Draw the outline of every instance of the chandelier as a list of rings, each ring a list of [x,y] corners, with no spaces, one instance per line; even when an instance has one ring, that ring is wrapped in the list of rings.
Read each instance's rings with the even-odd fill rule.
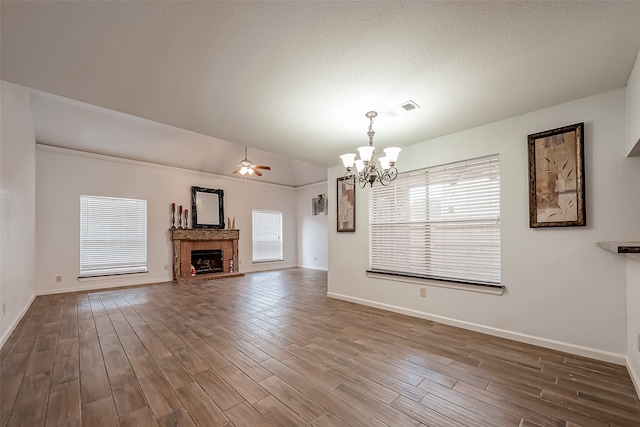
[[[401,149],[397,147],[391,147],[384,149],[385,156],[377,159],[377,163],[375,156],[375,148],[373,145],[373,138],[375,133],[372,128],[373,124],[373,120],[378,114],[374,111],[370,111],[365,115],[370,121],[369,128],[367,134],[369,138],[369,145],[357,147],[361,159],[356,159],[356,154],[351,153],[340,155],[346,170],[344,178],[351,181],[354,186],[356,182],[362,189],[368,184],[372,187],[376,181],[383,185],[387,185],[396,178],[398,173],[395,164]],[[355,164],[356,172],[352,171]]]

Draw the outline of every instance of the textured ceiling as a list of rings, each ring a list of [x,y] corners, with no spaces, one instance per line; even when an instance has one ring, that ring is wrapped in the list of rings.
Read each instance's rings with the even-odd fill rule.
[[[411,99],[423,108],[404,116],[376,120],[376,146],[406,145],[608,90],[625,86],[640,46],[640,2],[461,2],[281,2],[25,2],[1,2],[1,79],[42,91],[208,136],[202,143],[238,145],[241,161],[243,145],[323,167],[339,164],[338,155],[366,143],[367,110],[381,111]],[[63,146],[73,135],[52,135],[55,125],[39,126],[39,141]],[[42,96],[35,123],[50,121],[55,98]],[[149,144],[129,144],[120,155],[143,159]],[[295,186],[318,180],[312,178],[288,183]]]

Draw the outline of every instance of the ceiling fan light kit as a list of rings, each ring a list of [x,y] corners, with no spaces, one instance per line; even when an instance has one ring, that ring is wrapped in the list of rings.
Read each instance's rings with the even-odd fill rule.
[[[270,170],[272,169],[269,166],[255,165],[247,158],[247,147],[245,147],[245,158],[238,164],[238,168],[232,173],[239,173],[242,175],[251,175],[255,173],[258,177],[264,175],[257,169]]]
[[[373,111],[368,111],[365,116],[370,120],[369,128],[367,133],[369,140],[369,145],[363,146],[357,148],[360,158],[356,160],[356,154],[351,153],[343,154],[340,157],[346,170],[344,177],[354,185],[357,183],[362,189],[368,184],[372,187],[376,181],[383,185],[387,185],[397,177],[398,172],[394,165],[402,148],[396,147],[389,147],[383,150],[386,155],[375,160],[375,148],[373,145],[373,138],[375,134],[373,130],[373,119],[377,116],[377,112]],[[356,170],[353,171],[354,165]]]

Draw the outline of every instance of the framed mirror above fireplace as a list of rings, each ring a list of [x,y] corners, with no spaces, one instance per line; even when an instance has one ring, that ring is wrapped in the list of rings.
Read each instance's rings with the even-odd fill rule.
[[[224,205],[223,201],[224,193],[222,189],[214,189],[192,186],[191,189],[192,215],[192,228],[208,228],[225,229],[224,216]]]

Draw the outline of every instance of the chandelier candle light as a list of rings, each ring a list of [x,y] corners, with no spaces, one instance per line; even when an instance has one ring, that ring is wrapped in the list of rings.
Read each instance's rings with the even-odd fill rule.
[[[401,148],[395,147],[391,147],[384,149],[385,156],[378,158],[380,165],[378,166],[375,156],[375,148],[373,145],[373,138],[375,133],[372,128],[373,124],[373,120],[378,114],[374,111],[366,112],[366,117],[370,119],[369,129],[367,133],[369,140],[369,146],[357,147],[361,159],[356,159],[356,154],[351,153],[340,156],[346,169],[344,177],[355,185],[356,181],[362,189],[368,184],[372,187],[376,181],[383,185],[387,185],[396,178],[398,173],[395,165]],[[353,167],[355,163],[356,171],[354,174]]]

